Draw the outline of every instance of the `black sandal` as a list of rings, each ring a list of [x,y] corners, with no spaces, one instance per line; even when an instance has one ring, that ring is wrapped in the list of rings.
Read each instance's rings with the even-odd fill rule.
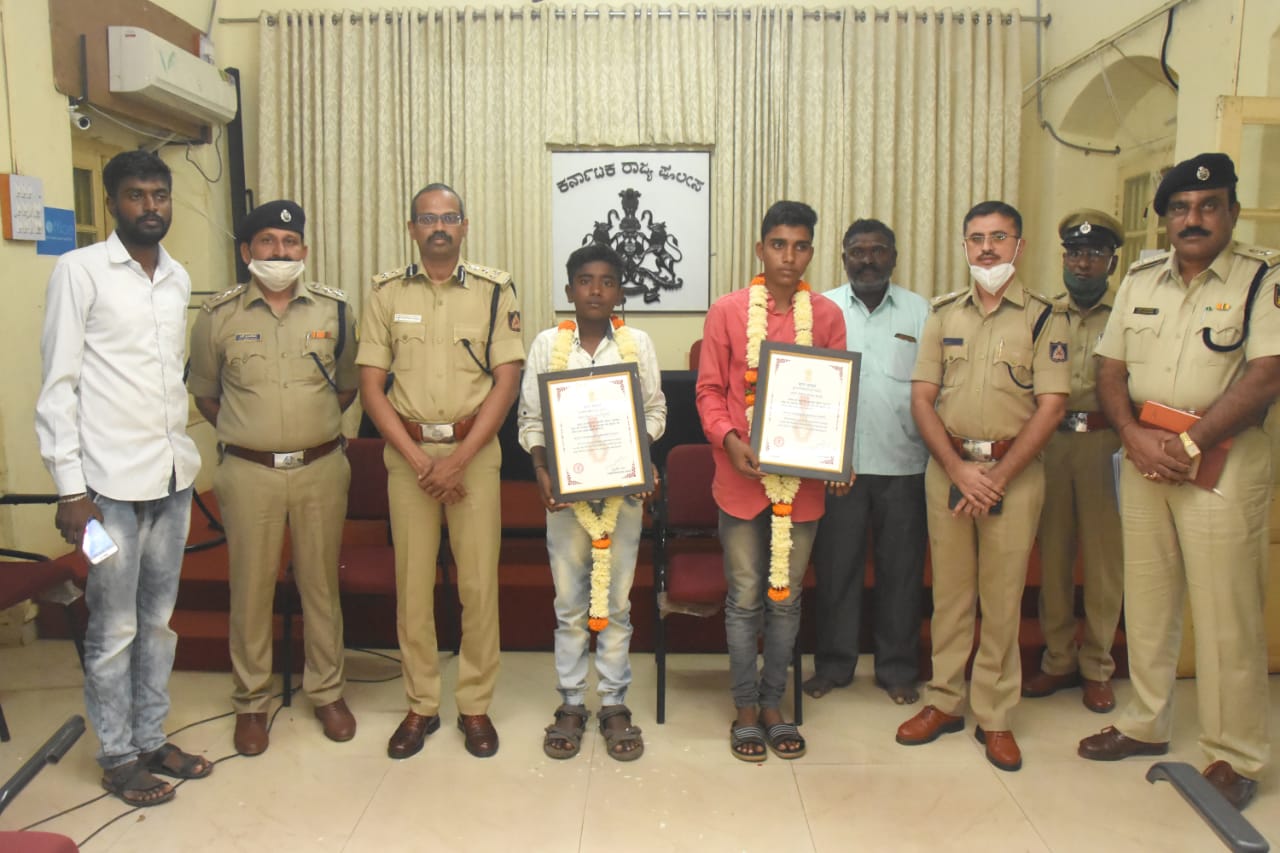
[[[138,754],[138,760],[141,765],[152,773],[185,780],[205,778],[213,772],[213,763],[202,756],[186,753],[172,743],[167,743],[155,750]],[[176,764],[170,761],[176,758]]]
[[[605,740],[609,756],[618,761],[633,761],[642,756],[645,748],[640,728],[631,724],[631,712],[623,703],[603,707],[597,714],[599,730]],[[609,729],[606,722],[616,716],[625,716],[627,726],[623,729]],[[635,748],[619,751],[615,748],[629,744],[639,744]]]
[[[590,712],[582,705],[561,704],[554,712],[555,722],[546,728],[543,744],[544,753],[551,758],[561,760],[574,757],[579,753],[581,741]],[[575,728],[562,724],[562,718],[578,718],[580,724]],[[567,747],[557,746],[555,741],[562,741],[571,745]]]
[[[101,782],[103,788],[126,804],[135,807],[148,807],[170,802],[174,797],[176,792],[170,784],[154,776],[144,765],[141,760],[136,760],[105,770]],[[163,793],[153,797],[148,795],[159,789],[164,789]]]

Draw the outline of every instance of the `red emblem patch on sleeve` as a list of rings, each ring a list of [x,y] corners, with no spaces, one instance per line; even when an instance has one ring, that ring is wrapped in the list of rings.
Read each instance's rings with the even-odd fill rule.
[[[509,329],[514,332],[521,332],[521,319],[519,311],[510,311],[507,320]]]
[[[1051,341],[1049,352],[1051,361],[1057,363],[1066,362],[1068,358],[1068,346],[1066,342],[1060,341]]]

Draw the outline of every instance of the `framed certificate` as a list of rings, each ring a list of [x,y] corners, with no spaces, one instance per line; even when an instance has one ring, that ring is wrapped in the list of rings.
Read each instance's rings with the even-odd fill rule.
[[[652,491],[654,484],[644,417],[638,367],[634,362],[546,373],[538,377],[549,471],[552,479],[552,493],[557,502],[593,500]]]
[[[756,396],[751,434],[751,447],[758,457],[761,470],[770,473],[841,482],[847,482],[851,475],[861,353],[799,346],[766,341],[761,345]]]

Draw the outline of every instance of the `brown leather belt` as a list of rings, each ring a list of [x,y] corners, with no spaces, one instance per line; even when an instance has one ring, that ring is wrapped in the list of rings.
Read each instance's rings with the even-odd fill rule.
[[[469,416],[453,423],[439,424],[424,423],[411,420],[401,415],[400,419],[409,435],[416,441],[420,443],[455,443],[464,440],[471,430],[475,422],[475,416]]]
[[[1110,429],[1110,424],[1104,413],[1100,411],[1069,411],[1058,426],[1059,431],[1083,433]]]
[[[1012,439],[994,440],[967,439],[956,436],[949,436],[952,445],[961,456],[968,461],[985,462],[998,460],[1004,457],[1013,443]]]
[[[291,469],[305,466],[328,454],[341,444],[341,436],[335,438],[314,447],[305,450],[286,452],[261,451],[230,444],[223,444],[224,452],[267,467],[277,469]]]

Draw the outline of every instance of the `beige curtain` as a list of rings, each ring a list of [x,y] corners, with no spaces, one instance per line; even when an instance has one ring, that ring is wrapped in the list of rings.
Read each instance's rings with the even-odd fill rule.
[[[1018,15],[1003,11],[817,12],[799,7],[543,6],[521,9],[402,10],[347,13],[294,11],[262,15],[258,197],[292,196],[305,206],[311,220],[311,270],[319,279],[347,289],[358,306],[370,274],[415,260],[405,227],[410,196],[428,181],[445,180],[461,191],[472,226],[465,256],[513,271],[520,288],[527,337],[552,324],[551,290],[563,284],[562,258],[551,258],[549,150],[556,148],[665,147],[712,150],[712,298],[744,285],[757,266],[752,251],[764,209],[780,197],[807,201],[819,211],[818,252],[807,277],[821,291],[841,283],[840,238],[854,217],[875,216],[895,227],[901,252],[896,280],[928,296],[965,284],[959,220],[971,204],[991,197],[1017,203],[1020,71]]]

